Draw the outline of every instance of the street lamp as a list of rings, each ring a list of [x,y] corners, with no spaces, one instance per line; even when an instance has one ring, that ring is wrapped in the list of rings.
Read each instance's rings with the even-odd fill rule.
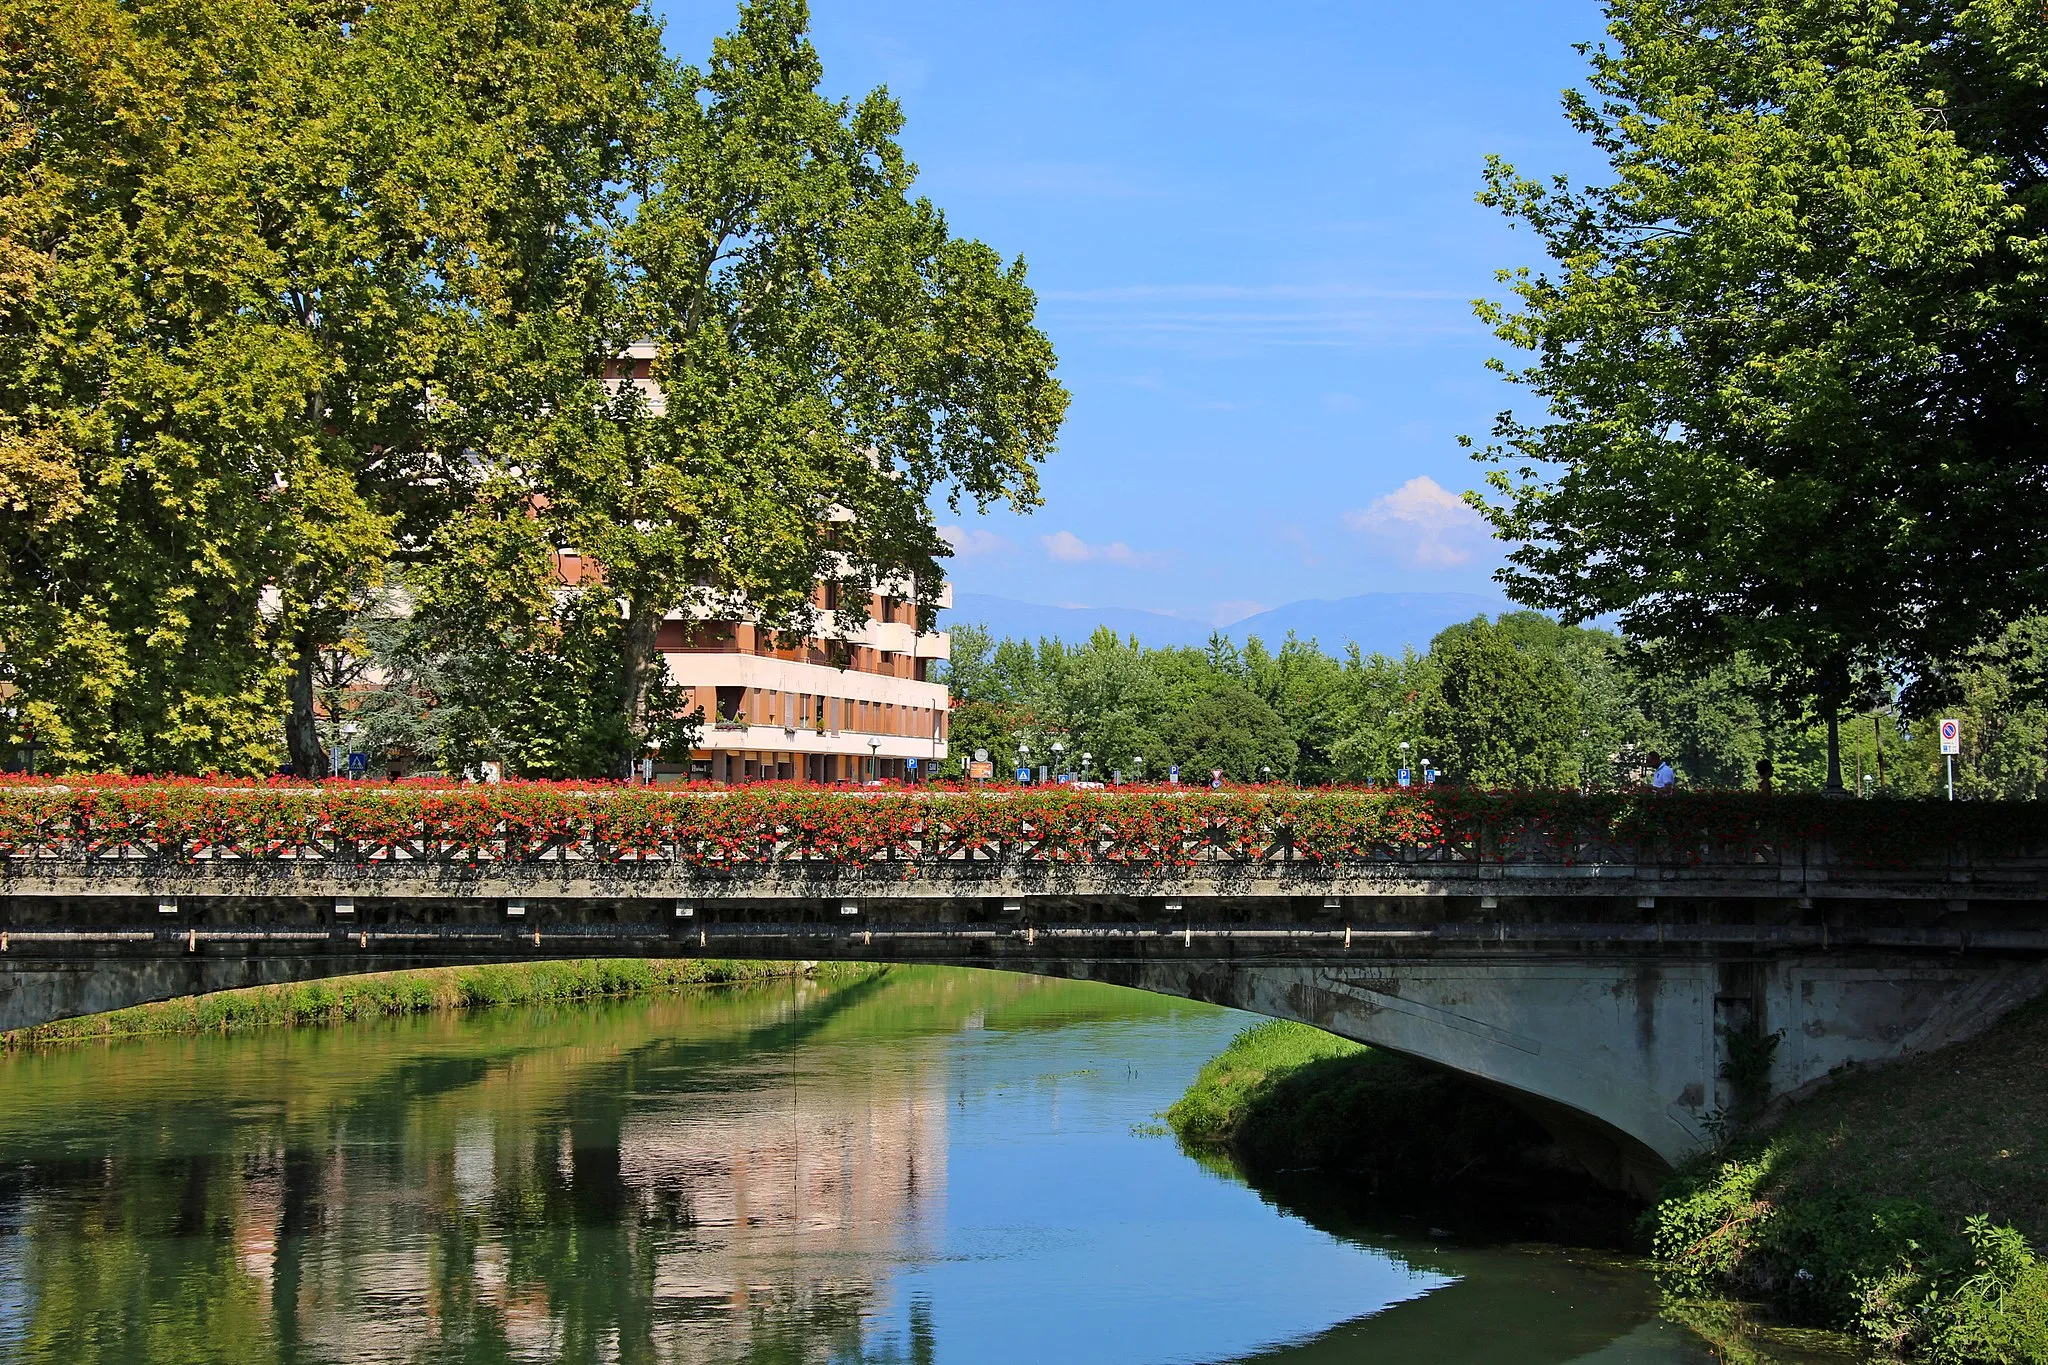
[[[1269,765],[1262,765],[1260,769],[1261,779],[1262,783],[1271,783],[1272,771]]]
[[[870,780],[878,780],[878,760],[879,740],[870,738],[869,743],[871,751]]]
[[[1145,759],[1141,756],[1134,756],[1132,761],[1136,771],[1136,777],[1139,785],[1143,785]]]
[[[1081,776],[1085,779],[1087,775],[1092,758],[1092,753],[1085,750],[1081,756]]]
[[[1063,764],[1064,746],[1062,742],[1055,740],[1051,745],[1053,756],[1053,776],[1056,781],[1061,774]]]

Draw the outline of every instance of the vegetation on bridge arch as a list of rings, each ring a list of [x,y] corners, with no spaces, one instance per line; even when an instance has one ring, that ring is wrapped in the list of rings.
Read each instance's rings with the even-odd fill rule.
[[[609,784],[298,783],[104,777],[64,781],[18,778],[0,781],[0,855],[15,859],[411,861],[476,865],[560,860],[737,868],[784,864],[855,867],[1011,860],[1167,870],[1214,862],[1329,866],[1410,860],[1571,862],[1752,862],[1819,845],[1852,862],[1899,863],[1965,848],[1979,854],[2032,853],[2048,842],[2038,810],[2021,804],[1856,801],[1734,793],[1688,793],[1666,796],[1432,789],[1132,788],[1090,790],[1009,788],[849,791],[790,784],[649,789]]]

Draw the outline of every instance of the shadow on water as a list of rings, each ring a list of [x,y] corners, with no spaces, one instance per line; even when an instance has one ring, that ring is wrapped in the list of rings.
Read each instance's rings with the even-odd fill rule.
[[[775,983],[642,1001],[492,1010],[327,1028],[91,1045],[0,1059],[0,1361],[42,1362],[818,1362],[1247,1360],[1300,1365],[1603,1361],[1684,1365],[1717,1357],[1658,1313],[1650,1281],[1631,1267],[1558,1251],[1460,1247],[1293,1192],[1252,1192],[1137,1131],[1243,1023],[1225,1011],[1099,986],[990,973],[900,968],[838,983]]]
[[[1270,1206],[1341,1239],[1396,1255],[1408,1264],[1455,1281],[1429,1294],[1335,1326],[1311,1338],[1239,1358],[1250,1365],[1552,1365],[1637,1365],[1649,1362],[1739,1362],[1743,1365],[1853,1365],[1867,1357],[1850,1343],[1831,1334],[1761,1328],[1736,1304],[1708,1314],[1673,1313],[1649,1274],[1626,1254],[1546,1244],[1433,1237],[1413,1217],[1381,1213],[1344,1190],[1299,1176],[1252,1186]],[[1203,1163],[1224,1179],[1241,1179],[1226,1161],[1210,1158]]]

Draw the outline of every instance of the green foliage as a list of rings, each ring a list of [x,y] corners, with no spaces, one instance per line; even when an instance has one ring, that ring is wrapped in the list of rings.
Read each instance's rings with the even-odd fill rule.
[[[1219,769],[1228,781],[1246,783],[1290,778],[1297,753],[1297,744],[1279,715],[1255,694],[1241,685],[1224,682],[1193,700],[1172,719],[1172,755],[1188,781],[1200,782]]]
[[[1646,1220],[1668,1289],[1688,1297],[1732,1294],[1768,1302],[1799,1320],[1859,1331],[1892,1352],[1953,1365],[1976,1362],[2034,1365],[2048,1360],[2048,1267],[2028,1241],[2048,1233],[2048,1167],[2038,1141],[2048,1114],[2048,1089],[2040,1084],[2042,1058],[2048,1055],[2048,1012],[2037,1006],[2021,1011],[1977,1039],[1866,1074],[1843,1077],[1787,1111],[1768,1132],[1753,1132],[1672,1178]]]
[[[1689,674],[1661,650],[1630,647],[1611,631],[1566,626],[1535,612],[1515,612],[1444,631],[1427,655],[1329,657],[1309,641],[1290,638],[1275,652],[1255,638],[1239,648],[1151,649],[1103,630],[1084,643],[999,641],[974,624],[954,627],[954,660],[944,676],[955,696],[953,773],[980,747],[1006,776],[1024,745],[1035,764],[1051,762],[1050,742],[1064,743],[1070,767],[1090,751],[1093,773],[1163,778],[1167,763],[1181,761],[1191,782],[1209,772],[1189,750],[1182,724],[1198,702],[1221,689],[1243,689],[1275,715],[1296,747],[1291,771],[1271,756],[1286,752],[1262,712],[1242,699],[1198,711],[1208,735],[1220,726],[1251,727],[1266,755],[1251,762],[1304,783],[1392,783],[1405,755],[1411,769],[1432,758],[1451,778],[1481,785],[1550,785],[1604,791],[1641,787],[1652,750],[1671,759],[1685,787],[1738,789],[1755,785],[1758,760],[1772,760],[1778,792],[1818,791],[1827,776],[1825,729],[1772,699],[1763,668],[1742,655],[1702,674]],[[2041,695],[2048,657],[2034,641],[2042,626],[2032,618],[1949,674],[1961,694],[1966,749],[1958,766],[1960,794],[1977,799],[2029,799],[2047,771],[2048,706]],[[1935,796],[1943,771],[1930,724],[1880,705],[1843,721],[1840,758],[1847,782],[1873,796]],[[1482,758],[1478,773],[1453,766],[1453,754],[1469,743]],[[1447,685],[1445,662],[1454,656],[1460,669]]]
[[[933,497],[1027,507],[1037,502],[1036,464],[1051,450],[1067,404],[1020,260],[1005,264],[987,245],[953,237],[941,212],[912,191],[915,172],[896,143],[903,112],[879,89],[854,104],[827,98],[803,0],[748,0],[705,66],[670,69],[652,106],[650,139],[633,172],[639,207],[617,236],[619,325],[657,344],[651,372],[663,395],[658,406],[623,384],[606,422],[535,449],[526,471],[549,535],[603,564],[606,591],[626,604],[616,705],[623,728],[638,730],[660,672],[655,626],[670,611],[744,601],[751,617],[776,630],[843,641],[865,625],[864,605],[877,591],[912,601],[929,628],[947,553],[929,512]]]
[[[1278,1077],[1323,1060],[1356,1056],[1366,1050],[1361,1045],[1298,1022],[1274,1019],[1253,1025],[1240,1032],[1223,1052],[1205,1064],[1186,1093],[1164,1113],[1176,1136],[1195,1150],[1225,1152],[1254,1097],[1269,1087]]]
[[[1929,699],[1943,692],[1948,667],[2012,618],[2048,603],[2040,454],[2044,419],[2042,297],[2048,285],[2048,194],[2038,168],[2045,32],[2036,8],[2006,0],[1827,6],[1796,0],[1613,0],[1608,43],[1590,49],[1590,88],[1566,95],[1566,115],[1607,157],[1612,178],[1590,188],[1529,180],[1495,160],[1481,199],[1535,230],[1553,267],[1502,273],[1520,308],[1481,305],[1481,316],[1531,361],[1511,374],[1546,410],[1540,419],[1504,413],[1485,452],[1497,500],[1485,510],[1513,550],[1507,580],[1516,599],[1582,619],[1617,613],[1630,638],[1657,644],[1688,673],[1747,656],[1774,698],[1841,709],[1871,677],[1907,678]]]
[[[535,773],[611,774],[646,745],[685,742],[654,646],[666,613],[745,599],[767,625],[847,636],[866,613],[818,613],[814,579],[827,574],[858,604],[877,589],[916,601],[928,628],[943,555],[929,500],[1030,503],[1067,405],[1021,264],[951,234],[895,143],[903,116],[881,91],[852,106],[826,99],[801,0],[750,0],[702,70],[666,61],[654,19],[629,0],[400,0],[360,10],[301,11],[220,0],[32,0],[0,17],[0,678],[17,708],[6,749],[36,747],[43,768],[249,773],[272,770],[283,744],[300,776],[325,768],[317,709],[368,647],[363,628],[395,554],[438,612],[416,637],[383,742],[410,731],[449,763],[501,752]],[[535,586],[538,553],[573,547],[603,565],[604,587],[559,607]],[[661,405],[606,369],[633,340],[654,341]],[[450,715],[422,716],[446,691]]]
[[[1395,1202],[1419,1190],[1492,1185],[1509,1178],[1526,1178],[1526,1156],[1550,1143],[1541,1126],[1503,1099],[1445,1071],[1362,1046],[1294,1021],[1273,1020],[1248,1028],[1203,1068],[1187,1091],[1163,1115],[1182,1143],[1196,1154],[1228,1155],[1252,1176],[1307,1169],[1349,1173]]]
[[[800,964],[696,959],[600,959],[409,970],[228,991],[176,999],[51,1023],[0,1035],[0,1050],[134,1036],[233,1031],[261,1027],[297,1027],[462,1008],[547,1003],[670,992],[692,986],[759,980],[805,972]]]
[[[1453,777],[1483,787],[1558,787],[1573,784],[1579,773],[1574,758],[1580,719],[1572,677],[1557,659],[1516,641],[1514,628],[1480,620],[1442,632],[1431,645],[1438,685],[1423,706],[1422,721],[1425,746],[1439,752],[1425,755]]]
[[[0,671],[50,767],[259,772],[274,767],[288,696],[291,746],[303,772],[314,762],[312,660],[342,640],[400,536],[423,538],[471,468],[520,443],[536,412],[574,407],[590,348],[547,341],[560,307],[581,293],[635,106],[660,57],[654,23],[626,0],[404,1],[357,10],[310,10],[198,0],[36,2],[0,13],[0,480],[8,490],[0,516]]]

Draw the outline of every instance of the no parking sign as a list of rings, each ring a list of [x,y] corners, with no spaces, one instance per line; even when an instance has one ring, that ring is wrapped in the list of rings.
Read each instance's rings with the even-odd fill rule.
[[[1941,719],[1939,723],[1939,732],[1940,752],[1945,755],[1958,755],[1960,751],[1960,728],[1959,721],[1955,719]]]

